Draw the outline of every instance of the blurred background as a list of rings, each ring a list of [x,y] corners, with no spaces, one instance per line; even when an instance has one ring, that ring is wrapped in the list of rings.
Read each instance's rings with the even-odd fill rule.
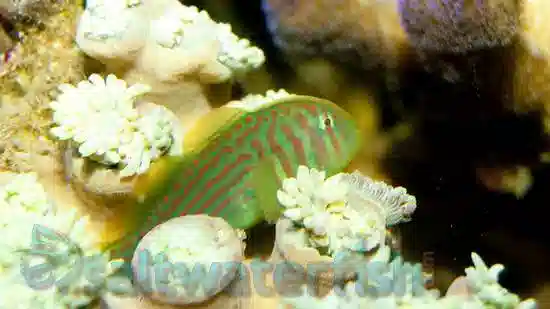
[[[364,133],[364,148],[352,167],[374,178],[405,187],[416,196],[419,205],[412,221],[401,228],[402,245],[405,258],[425,262],[426,270],[434,272],[436,286],[443,289],[470,264],[470,252],[477,251],[488,264],[501,263],[507,266],[502,278],[503,285],[524,296],[537,296],[541,308],[550,308],[550,278],[547,211],[550,194],[550,169],[547,164],[550,86],[550,26],[544,26],[544,20],[550,17],[549,1],[490,0],[486,1],[358,0],[203,0],[184,2],[208,11],[215,20],[231,23],[236,34],[248,39],[265,51],[268,62],[263,69],[248,76],[234,92],[235,99],[246,93],[262,93],[269,89],[284,88],[291,92],[331,99],[354,114]]]

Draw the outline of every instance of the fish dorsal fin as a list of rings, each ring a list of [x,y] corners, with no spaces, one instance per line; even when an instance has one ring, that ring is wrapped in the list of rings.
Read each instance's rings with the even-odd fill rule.
[[[271,98],[267,98],[256,95],[252,95],[251,97],[258,97],[255,99],[250,100],[235,101],[231,101],[222,107],[233,109],[237,109],[250,113],[256,112],[271,107],[275,105],[286,103],[291,104],[299,102],[306,102],[318,104],[328,104],[335,105],[334,103],[328,100],[316,97],[304,95],[293,94],[289,94],[284,96]]]
[[[183,151],[184,155],[198,152],[221,131],[230,126],[243,115],[247,113],[246,111],[240,109],[230,108],[222,106],[214,109],[199,118],[190,128],[185,131],[183,141]]]

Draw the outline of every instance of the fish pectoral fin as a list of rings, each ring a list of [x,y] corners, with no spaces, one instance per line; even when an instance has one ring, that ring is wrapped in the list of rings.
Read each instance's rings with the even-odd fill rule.
[[[280,187],[278,176],[276,175],[275,162],[273,157],[267,157],[260,161],[252,170],[250,180],[250,186],[253,190],[256,198],[257,205],[263,213],[264,219],[269,223],[275,223],[279,218],[282,212],[280,205],[277,198],[277,192]]]

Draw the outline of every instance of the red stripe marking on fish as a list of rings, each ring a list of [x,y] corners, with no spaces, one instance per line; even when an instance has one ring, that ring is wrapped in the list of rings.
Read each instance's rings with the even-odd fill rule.
[[[200,213],[209,207],[212,203],[226,192],[248,173],[250,172],[250,166],[245,166],[242,172],[237,175],[236,177],[220,188],[218,188],[210,198],[202,204],[198,210],[194,211],[194,213]],[[214,184],[225,178],[229,172],[233,170],[240,165],[245,163],[245,162],[253,159],[253,156],[249,154],[241,154],[233,163],[225,166],[222,172],[218,174],[215,178],[209,181],[206,186],[207,188],[211,188]],[[194,205],[198,201],[205,195],[208,190],[203,190],[200,195],[196,196],[194,200],[189,203]],[[193,208],[189,208],[187,204],[186,208],[188,211]],[[182,213],[179,215],[183,215],[187,213]]]
[[[253,139],[250,143],[252,147],[258,155],[258,158],[261,160],[264,156],[265,153],[264,148],[261,142],[257,139]]]
[[[226,151],[232,152],[233,149],[229,147],[225,147],[220,151],[221,152],[210,158],[210,161],[206,162],[195,177],[187,184],[183,190],[182,195],[186,195],[195,185],[201,179],[211,166],[215,165],[220,159],[220,153],[224,153]],[[227,131],[225,136],[221,137],[221,140],[227,140],[231,138],[233,131]],[[192,170],[193,169],[186,169],[184,168],[182,177],[187,178]],[[201,159],[196,158],[192,163],[196,166],[200,166]],[[230,148],[229,150],[226,148]]]
[[[221,153],[225,152],[229,153],[233,152],[231,148],[227,149],[229,147],[225,147],[220,150],[220,152],[214,156],[200,168],[197,175],[191,179],[183,189],[174,198],[170,206],[169,205],[165,211],[158,211],[158,218],[164,217],[168,216],[169,217],[173,214],[179,205],[191,190],[205,174],[211,166],[215,166],[220,160]],[[188,176],[193,169],[188,168],[184,168],[183,177]],[[178,191],[175,192],[178,193]]]
[[[259,128],[260,124],[259,118],[254,125],[248,128],[241,133],[240,136],[235,139],[235,145],[231,147],[229,146],[224,147],[220,153],[216,154],[214,161],[217,163],[220,161],[222,154],[227,153],[232,153],[236,149],[240,149],[240,147],[252,133],[256,133]],[[220,175],[218,175],[213,179],[219,179],[214,181],[210,179],[206,184],[204,189],[190,201],[180,213],[180,215],[184,215],[193,208],[196,204],[216,182],[220,180]],[[245,122],[250,123],[255,119],[250,115],[245,116]],[[207,169],[213,166],[212,159],[210,163],[202,167]],[[221,175],[225,176],[227,167],[226,165]],[[204,177],[204,173],[200,173],[196,179]],[[178,203],[172,207],[177,207]],[[191,188],[190,184],[187,189]],[[184,195],[188,192],[184,192],[183,195]],[[238,161],[241,157],[239,155]],[[245,156],[251,156],[250,154]]]
[[[274,109],[271,113],[271,121],[268,130],[267,137],[268,143],[273,153],[279,160],[283,167],[283,169],[286,175],[291,175],[293,172],[288,158],[286,154],[283,149],[277,141],[275,137],[276,135],[276,130],[277,118],[279,115]]]
[[[230,204],[230,203],[236,196],[240,196],[244,193],[246,188],[241,188],[241,189],[229,195],[223,200],[222,201],[211,214],[213,216],[217,216],[226,206]],[[242,173],[238,175],[238,179],[240,177],[244,177],[245,174],[250,172],[251,171],[245,169]]]
[[[202,167],[199,172],[187,185],[184,190],[179,192],[180,193],[174,201],[169,209],[162,214],[163,216],[167,214],[171,215],[176,212],[176,210],[183,200],[187,195],[200,180],[204,177],[211,167],[215,166],[221,161],[222,155],[234,152],[233,151],[233,148],[228,146],[224,147],[217,153],[206,163]],[[183,211],[184,213],[186,209],[189,209],[187,204]],[[200,194],[194,197],[193,201],[197,198]]]
[[[294,151],[297,155],[298,159],[298,163],[305,165],[307,164],[307,160],[302,142],[301,141],[294,133],[291,127],[290,127],[286,125],[282,125],[281,128],[282,132],[285,134],[286,138],[290,141],[293,146]]]
[[[319,157],[319,162],[316,162],[321,165],[327,163],[327,151],[326,146],[318,131],[314,130],[310,124],[307,117],[303,114],[299,114],[299,122],[302,129],[306,131],[306,135],[312,142],[312,150],[315,151],[315,156]]]
[[[316,105],[310,104],[302,104],[300,107],[314,115],[316,115],[318,111]]]
[[[251,133],[253,133],[257,132],[260,126],[261,122],[261,118],[258,118],[255,124],[251,127],[245,130],[235,141],[236,146],[242,145],[245,141],[245,139],[249,137]],[[251,123],[253,120],[252,116],[248,115],[245,119],[246,123]]]

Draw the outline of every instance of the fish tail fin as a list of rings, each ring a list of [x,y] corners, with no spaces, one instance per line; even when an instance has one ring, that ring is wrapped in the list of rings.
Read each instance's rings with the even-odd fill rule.
[[[117,260],[122,262],[122,267],[120,267],[117,273],[124,275],[132,279],[132,260],[136,249],[138,244],[141,239],[141,235],[135,232],[131,232],[117,240],[112,242],[103,244],[103,249],[105,252],[109,252],[111,260]]]
[[[180,156],[167,156],[159,159],[151,163],[151,165],[146,173],[139,175],[133,187],[133,192],[135,197],[140,201],[146,198],[149,194],[163,184],[162,180],[169,176],[171,171],[184,159]]]
[[[277,192],[280,186],[275,167],[275,163],[273,157],[267,157],[258,164],[253,171],[251,179],[253,188],[260,208],[263,213],[265,221],[269,223],[273,223],[277,221],[281,214],[281,208],[277,199]]]
[[[101,248],[103,252],[108,252],[111,260],[119,260],[124,263],[120,271],[131,278],[131,264],[134,253],[140,241],[144,235],[143,231],[148,227],[144,218],[147,215],[145,211],[136,210],[136,206],[134,204],[133,213],[128,213],[124,221],[124,223],[118,226],[118,230],[105,231],[109,233],[104,235],[103,234]]]

